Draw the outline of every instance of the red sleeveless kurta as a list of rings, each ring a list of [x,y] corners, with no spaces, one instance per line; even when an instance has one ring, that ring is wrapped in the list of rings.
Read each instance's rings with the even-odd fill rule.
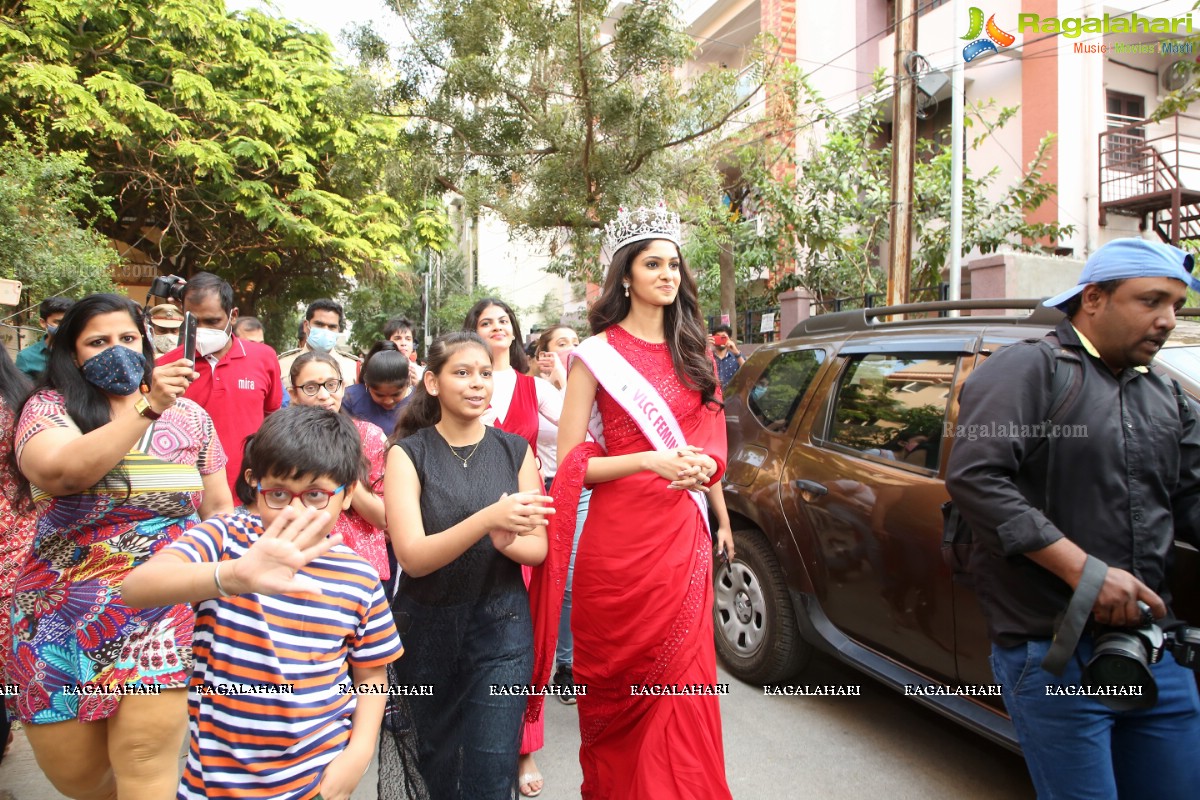
[[[652,472],[643,471],[595,486],[576,557],[572,593],[575,682],[587,690],[577,698],[581,732],[582,795],[585,800],[727,800],[731,797],[726,780],[718,696],[633,696],[631,686],[716,686],[717,678],[713,636],[711,567],[713,546],[707,527],[692,499]],[[616,326],[606,329],[607,340],[660,392],[678,421],[688,443],[702,447],[724,471],[726,453],[724,414],[701,405],[699,393],[685,388],[676,376],[667,345],[643,342]],[[561,585],[574,524],[570,498],[558,499],[584,474],[587,457],[602,454],[596,444],[584,443],[561,463],[553,491],[558,511],[551,523],[551,557],[534,587],[536,661],[534,681],[542,680],[553,651],[548,625],[561,598]],[[609,457],[654,449],[618,402],[601,387],[596,394]],[[541,716],[535,702],[529,716]]]
[[[537,446],[539,407],[535,381],[533,377],[517,372],[513,395],[504,420],[497,420],[494,426],[499,429],[520,436],[528,441],[535,456],[537,452]],[[523,725],[520,751],[522,755],[536,752],[544,747],[544,718],[533,722],[527,722]],[[522,572],[527,589],[530,584],[532,569],[522,565]]]

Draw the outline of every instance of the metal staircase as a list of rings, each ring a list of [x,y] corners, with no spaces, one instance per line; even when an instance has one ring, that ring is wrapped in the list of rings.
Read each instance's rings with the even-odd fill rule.
[[[1176,245],[1188,241],[1200,241],[1200,118],[1180,114],[1159,121],[1143,120],[1112,128],[1099,135],[1100,192],[1099,225],[1106,226],[1108,213],[1140,218],[1143,229],[1152,229],[1163,241]]]

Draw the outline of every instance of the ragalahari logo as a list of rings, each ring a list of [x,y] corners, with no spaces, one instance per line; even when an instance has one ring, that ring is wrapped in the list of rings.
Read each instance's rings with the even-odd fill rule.
[[[960,38],[972,41],[964,47],[963,54],[964,62],[969,62],[987,53],[999,53],[999,48],[1011,46],[1015,42],[1015,37],[999,28],[996,24],[994,14],[987,18],[985,26],[984,19],[984,13],[979,7],[971,7],[969,12],[970,16],[969,29],[966,35]],[[981,38],[981,33],[986,33],[986,37]]]

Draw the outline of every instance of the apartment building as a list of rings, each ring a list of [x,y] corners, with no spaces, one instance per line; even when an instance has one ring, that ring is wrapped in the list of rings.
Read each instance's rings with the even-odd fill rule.
[[[1179,63],[1199,60],[1188,35],[1200,36],[1200,12],[1192,13],[1192,0],[1107,0],[918,0],[918,49],[935,77],[928,85],[939,104],[922,131],[950,125],[950,83],[935,78],[965,60],[965,98],[968,106],[989,102],[1019,108],[1015,118],[979,150],[969,153],[967,165],[976,174],[999,169],[997,187],[1010,184],[1034,156],[1046,133],[1057,134],[1044,179],[1057,187],[1056,195],[1033,216],[1075,226],[1075,234],[1058,244],[1061,253],[1083,257],[1112,238],[1141,234],[1178,242],[1200,238],[1200,110],[1146,123],[1168,92],[1191,78]],[[891,77],[894,57],[894,0],[853,0],[837,3],[794,0],[682,0],[680,13],[703,49],[699,60],[739,69],[747,63],[748,48],[759,31],[769,31],[782,43],[782,52],[796,60],[832,109],[848,110],[871,90],[871,75],[880,67]],[[882,118],[890,122],[890,89],[878,98]],[[796,143],[802,153],[821,132],[812,128]]]

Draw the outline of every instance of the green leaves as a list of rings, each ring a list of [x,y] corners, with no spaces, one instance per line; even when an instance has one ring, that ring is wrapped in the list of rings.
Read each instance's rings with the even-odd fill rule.
[[[740,155],[748,182],[753,185],[766,221],[767,237],[775,245],[779,262],[796,261],[796,273],[776,285],[779,290],[801,285],[820,299],[882,292],[886,285],[886,268],[880,257],[889,235],[891,144],[887,143],[875,106],[866,103],[843,117],[833,116],[824,102],[809,91],[813,122],[822,121],[826,131],[800,160],[793,160],[792,151],[768,145],[743,149]],[[1051,198],[1054,188],[1040,181],[1053,135],[1043,140],[1035,158],[1015,184],[997,188],[998,168],[982,172],[970,169],[979,159],[968,156],[963,182],[963,255],[977,249],[986,255],[1002,247],[1025,251],[1042,250],[1040,242],[1070,235],[1074,226],[1028,222],[1025,216]],[[914,249],[910,285],[915,289],[940,285],[949,250],[951,152],[941,141],[919,139],[914,174]],[[981,132],[968,142],[968,153],[974,153],[1011,119],[1016,110],[989,103],[969,109],[967,127]],[[770,164],[786,165],[772,170]]]
[[[409,225],[421,197],[408,181],[368,165],[407,161],[402,121],[374,114],[368,96],[354,89],[360,77],[337,66],[328,38],[253,10],[227,14],[222,0],[31,0],[7,4],[0,12],[0,113],[19,127],[45,126],[49,150],[81,152],[101,191],[112,198],[113,219],[102,224],[105,234],[147,250],[164,271],[211,270],[233,279],[245,312],[269,293],[273,301],[305,301],[344,289],[348,276],[397,270],[444,230],[423,209],[420,230]]]
[[[670,0],[644,0],[624,5],[613,21],[607,0],[452,0],[394,0],[393,5],[413,34],[413,42],[402,55],[395,92],[411,102],[419,137],[430,144],[416,153],[417,169],[437,177],[438,185],[463,194],[468,214],[482,206],[495,210],[519,235],[537,235],[558,252],[558,269],[581,278],[593,272],[597,229],[618,207],[666,198],[679,207],[692,192],[716,187],[717,160],[696,157],[719,139],[721,126],[737,106],[734,74],[721,68],[680,81],[675,72],[691,58],[697,44],[683,32]],[[369,36],[364,40],[368,54],[374,53]]]
[[[90,170],[85,166],[83,154],[75,152],[46,153],[44,138],[31,140],[19,133],[10,132],[11,140],[0,146],[0,277],[19,280],[25,284],[24,305],[32,305],[49,296],[62,292],[76,298],[88,292],[110,290],[112,286],[109,268],[116,255],[101,236],[88,226],[80,226],[77,215],[89,217],[101,200],[93,194],[90,184]]]

